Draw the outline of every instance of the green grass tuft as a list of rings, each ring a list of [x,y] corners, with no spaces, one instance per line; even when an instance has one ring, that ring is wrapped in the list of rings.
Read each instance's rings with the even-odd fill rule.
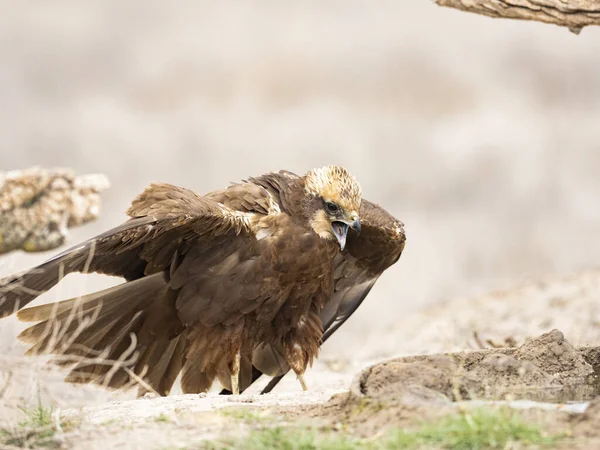
[[[524,421],[521,416],[514,411],[507,408],[500,409],[479,409],[448,416],[437,422],[423,425],[415,431],[396,430],[388,437],[384,443],[386,449],[399,448],[420,448],[435,446],[440,448],[474,450],[510,448],[513,444],[538,445],[547,445],[555,443],[559,440],[561,436],[550,436],[543,433],[538,425]]]
[[[562,437],[545,435],[537,425],[525,421],[516,412],[508,409],[479,409],[450,415],[438,421],[424,424],[414,430],[396,430],[383,437],[373,440],[355,438],[345,434],[329,432],[319,432],[312,428],[264,428],[253,431],[246,437],[237,441],[217,441],[205,443],[203,447],[208,450],[357,450],[427,449],[431,448],[444,449],[478,450],[510,448],[516,445],[549,445],[557,443]]]
[[[53,409],[40,404],[32,408],[21,408],[26,417],[16,424],[10,427],[0,428],[0,447],[5,446],[24,448],[37,448],[41,447],[50,448],[59,448],[60,444],[56,437],[57,430],[53,419]],[[69,422],[61,422],[61,428],[72,428],[73,424]]]
[[[25,419],[19,422],[19,426],[24,427],[39,428],[48,427],[52,425],[52,419],[53,407],[45,407],[40,404],[38,406],[31,408],[21,408],[21,409],[25,415]]]
[[[173,421],[171,417],[164,413],[160,413],[160,414],[154,417],[154,421],[157,422],[169,423]]]
[[[238,441],[216,441],[206,443],[204,447],[207,450],[264,450],[268,449],[273,450],[352,450],[366,448],[361,445],[361,441],[348,436],[326,435],[322,435],[309,428],[303,429],[296,428],[290,429],[279,427],[274,428],[267,428],[251,432],[248,436]]]
[[[219,410],[223,416],[237,420],[247,422],[257,422],[264,421],[271,418],[271,414],[267,411],[256,410],[244,407],[237,407],[229,408],[230,407]]]

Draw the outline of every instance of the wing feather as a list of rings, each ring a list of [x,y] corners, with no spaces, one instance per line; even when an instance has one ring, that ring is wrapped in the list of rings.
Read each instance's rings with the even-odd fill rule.
[[[124,277],[128,281],[169,268],[173,261],[187,252],[194,239],[215,239],[230,233],[237,235],[252,232],[248,213],[236,211],[209,198],[202,197],[190,190],[166,184],[153,184],[135,199],[128,211],[130,220],[100,235],[57,255],[36,268],[0,281],[0,318],[12,314],[55,285],[64,276],[73,272],[99,273]]]

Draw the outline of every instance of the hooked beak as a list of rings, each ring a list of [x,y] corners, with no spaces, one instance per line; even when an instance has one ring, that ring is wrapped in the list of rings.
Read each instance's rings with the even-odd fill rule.
[[[349,224],[345,222],[339,221],[335,221],[331,223],[332,230],[339,244],[342,251],[344,250],[346,243],[347,235],[349,227],[356,231],[358,233],[360,233],[361,227],[359,219],[358,218]]]

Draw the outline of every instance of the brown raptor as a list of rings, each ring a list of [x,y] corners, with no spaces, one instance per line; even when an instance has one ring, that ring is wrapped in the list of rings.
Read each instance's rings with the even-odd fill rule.
[[[303,374],[318,353],[320,344],[356,310],[382,272],[397,261],[405,245],[404,225],[374,203],[363,200],[357,180],[341,166],[325,166],[299,176],[286,171],[265,174],[202,196],[183,188],[165,184],[153,184],[132,202],[127,222],[58,255],[35,268],[0,281],[0,318],[16,312],[20,320],[37,323],[23,331],[19,337],[31,345],[28,354],[55,353],[57,363],[71,368],[66,381],[98,383],[110,388],[126,388],[136,379],[163,396],[168,394],[179,372],[184,393],[207,392],[216,377],[233,394],[244,390],[262,373],[279,378],[291,368],[305,389]],[[95,272],[124,278],[124,283],[111,288],[60,302],[22,309],[39,295],[51,288],[70,272]],[[117,366],[98,360],[115,361],[132,347],[134,356],[129,365]]]

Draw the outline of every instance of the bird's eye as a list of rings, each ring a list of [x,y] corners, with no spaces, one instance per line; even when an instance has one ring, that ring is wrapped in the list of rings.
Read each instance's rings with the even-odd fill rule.
[[[337,212],[339,209],[338,205],[332,202],[325,202],[325,206],[328,212],[333,213]]]

